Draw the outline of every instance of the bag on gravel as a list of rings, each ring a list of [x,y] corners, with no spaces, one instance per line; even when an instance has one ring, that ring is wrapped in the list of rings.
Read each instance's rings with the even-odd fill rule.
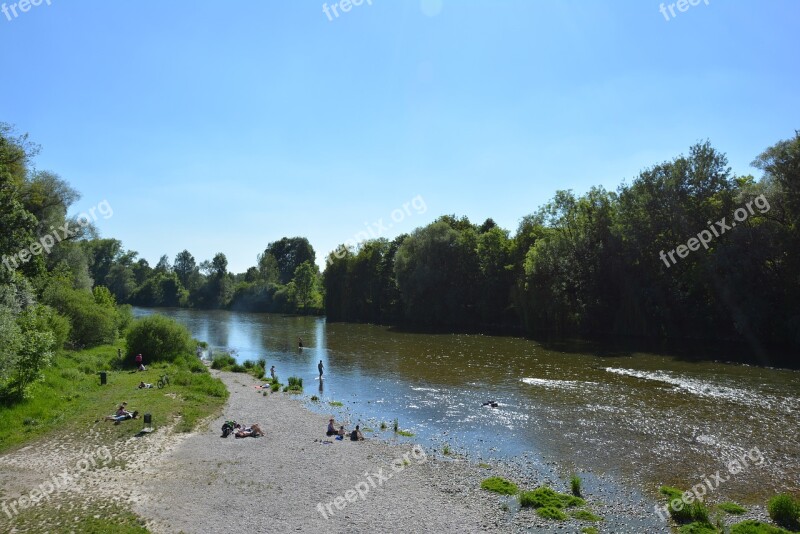
[[[235,431],[234,430],[236,422],[234,421],[225,421],[225,422],[222,426],[222,438],[226,438],[231,434]]]

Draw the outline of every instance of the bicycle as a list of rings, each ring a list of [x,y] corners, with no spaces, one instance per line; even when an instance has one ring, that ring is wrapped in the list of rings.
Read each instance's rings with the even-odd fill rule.
[[[161,389],[166,386],[170,384],[169,380],[168,375],[164,375],[158,380],[157,385],[158,389]]]

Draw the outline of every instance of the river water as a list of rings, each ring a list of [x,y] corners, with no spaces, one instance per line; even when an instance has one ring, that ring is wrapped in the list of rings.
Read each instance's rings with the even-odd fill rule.
[[[373,429],[397,419],[400,427],[415,434],[413,439],[441,452],[444,445],[476,462],[510,458],[532,470],[564,478],[571,473],[607,476],[644,495],[654,496],[662,483],[687,488],[711,478],[715,499],[763,504],[768,495],[800,487],[800,372],[711,362],[694,363],[660,355],[632,353],[601,357],[584,350],[554,351],[527,339],[483,335],[398,333],[387,327],[326,322],[321,318],[215,311],[136,308],[136,317],[159,312],[184,324],[196,339],[205,340],[216,350],[230,350],[239,361],[265,358],[284,384],[290,375],[304,378],[304,397],[320,396],[322,403],[308,403],[312,408]],[[321,360],[326,369],[323,382],[318,381],[317,363]],[[344,403],[342,409],[328,406],[330,400]],[[297,338],[302,337],[306,348],[297,350]],[[498,407],[482,406],[486,401],[496,401]]]

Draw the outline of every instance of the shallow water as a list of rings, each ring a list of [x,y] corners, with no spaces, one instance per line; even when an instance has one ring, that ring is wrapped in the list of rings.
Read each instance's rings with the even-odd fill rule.
[[[440,451],[444,444],[474,460],[515,457],[528,468],[540,473],[555,472],[563,478],[572,472],[608,475],[652,496],[663,483],[685,488],[709,480],[714,500],[732,499],[745,503],[762,503],[768,495],[800,486],[800,372],[707,362],[693,363],[651,354],[601,357],[586,353],[553,351],[526,339],[480,335],[396,333],[385,327],[339,323],[327,324],[321,318],[175,309],[135,309],[136,316],[163,312],[187,326],[195,338],[207,341],[213,347],[232,350],[239,361],[264,357],[283,381],[291,375],[303,377],[306,397],[316,394],[323,399],[319,411],[335,410],[325,403],[333,399],[345,403],[338,415],[376,430],[381,421],[399,420],[400,427],[416,434],[414,439]],[[317,363],[322,360],[326,370],[322,385],[317,378]],[[299,352],[296,337],[303,338],[306,348]],[[482,405],[489,399],[498,402],[497,408]]]

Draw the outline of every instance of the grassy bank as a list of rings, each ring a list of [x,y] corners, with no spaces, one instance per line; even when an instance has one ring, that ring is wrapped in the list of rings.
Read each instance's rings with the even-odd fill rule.
[[[229,395],[221,381],[212,378],[203,364],[194,357],[179,358],[175,363],[158,363],[141,372],[117,369],[117,349],[112,346],[102,346],[79,352],[67,351],[58,356],[53,365],[44,371],[44,379],[33,386],[28,399],[0,410],[0,453],[50,433],[84,431],[104,416],[112,414],[120,402],[127,401],[129,410],[152,414],[155,426],[163,426],[177,420],[179,431],[191,431],[202,417],[219,412]],[[113,441],[130,437],[141,429],[141,423],[103,426],[105,440]],[[163,389],[156,389],[157,380],[164,374],[168,375],[170,384]],[[107,385],[100,386],[99,371],[107,371]],[[154,389],[137,389],[140,380],[154,385]]]

